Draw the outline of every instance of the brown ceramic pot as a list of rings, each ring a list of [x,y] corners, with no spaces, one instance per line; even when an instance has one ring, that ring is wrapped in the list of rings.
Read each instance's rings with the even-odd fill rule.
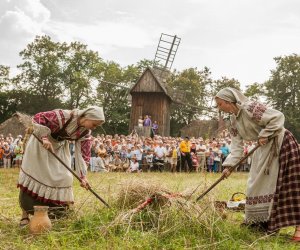
[[[50,230],[52,226],[51,222],[48,216],[48,206],[34,206],[34,214],[29,223],[29,231],[33,234],[39,234]]]

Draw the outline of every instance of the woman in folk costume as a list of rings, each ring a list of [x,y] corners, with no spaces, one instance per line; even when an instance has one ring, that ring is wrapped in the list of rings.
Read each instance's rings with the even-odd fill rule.
[[[42,145],[34,136],[30,136],[27,143],[19,176],[18,185],[20,189],[20,204],[23,213],[20,225],[26,225],[29,221],[28,214],[33,214],[33,205],[44,205],[52,207],[66,207],[74,202],[72,186],[73,176],[48,150],[53,151],[61,160],[71,167],[71,157],[69,149],[69,141],[75,141],[75,170],[82,180],[81,185],[86,188],[89,186],[86,178],[87,168],[90,158],[91,142],[91,130],[102,124],[105,119],[102,107],[95,107],[93,106],[83,110],[63,110],[59,109],[51,111],[38,113],[33,118],[33,133],[43,141]]]
[[[247,195],[245,211],[245,224],[249,225],[262,227],[270,232],[276,231],[283,227],[292,226],[297,226],[293,238],[294,241],[300,241],[300,151],[297,142],[292,133],[284,128],[284,115],[279,111],[269,108],[258,102],[250,101],[239,91],[233,88],[225,88],[218,92],[215,98],[219,109],[227,113],[231,113],[231,133],[232,137],[231,152],[223,164],[225,166],[232,166],[236,164],[243,155],[243,140],[252,141],[257,140],[261,146],[255,152],[253,156],[247,186]],[[230,173],[229,170],[223,171],[227,177]]]

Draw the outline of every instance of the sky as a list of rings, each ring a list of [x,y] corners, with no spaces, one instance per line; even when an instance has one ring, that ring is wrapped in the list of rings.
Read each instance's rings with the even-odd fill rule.
[[[295,0],[167,0],[32,0],[0,0],[0,64],[9,65],[16,74],[16,67],[21,61],[18,53],[25,48],[27,44],[33,41],[36,35],[48,35],[55,41],[64,42],[79,41],[88,45],[88,48],[97,51],[104,60],[112,60],[123,66],[134,64],[144,58],[153,60],[161,33],[176,35],[182,39],[173,64],[173,69],[181,70],[192,67],[196,67],[200,70],[206,66],[211,69],[213,79],[219,79],[223,76],[237,79],[243,87],[255,82],[262,83],[269,79],[271,70],[276,68],[274,57],[289,55],[294,53],[299,54],[300,48],[300,1]]]

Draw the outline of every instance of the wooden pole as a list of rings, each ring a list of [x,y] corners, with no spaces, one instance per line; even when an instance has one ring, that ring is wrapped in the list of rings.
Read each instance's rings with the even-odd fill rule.
[[[247,154],[239,160],[239,162],[232,166],[227,169],[231,172],[235,169],[245,160],[257,150],[260,146],[258,143],[255,148],[254,148]],[[196,202],[203,198],[203,197],[215,187],[219,183],[226,178],[225,174],[223,173],[219,179],[214,183],[203,193],[196,199]]]

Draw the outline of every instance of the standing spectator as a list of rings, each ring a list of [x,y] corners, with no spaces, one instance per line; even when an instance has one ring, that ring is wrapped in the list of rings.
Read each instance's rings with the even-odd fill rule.
[[[142,117],[143,116],[139,116],[138,123],[138,127],[143,127],[144,121]]]
[[[152,124],[150,123],[152,123],[151,120],[148,115],[145,115],[145,118],[143,123],[144,127],[151,127]]]
[[[197,149],[196,144],[196,143],[197,142],[193,141],[192,140],[190,152],[196,154]]]
[[[220,146],[218,143],[213,149],[215,155],[214,159],[214,163],[213,172],[215,172],[215,173],[220,171],[221,169],[221,161],[222,151],[220,150]]]
[[[166,151],[164,147],[163,148],[163,143],[164,142],[160,141],[158,146],[154,149],[154,156],[155,154],[154,163],[154,170],[159,170],[161,173],[164,165],[164,158],[166,154]]]
[[[152,124],[152,127],[153,135],[157,135],[158,133],[158,129],[159,127],[157,121],[153,121],[155,122]]]
[[[167,170],[171,169],[172,159],[173,150],[172,149],[169,144],[166,144],[166,148],[165,146],[166,151],[166,155],[165,159],[166,167]]]
[[[176,170],[177,160],[178,156],[176,147],[173,145],[171,147],[172,155],[171,164],[171,168],[170,170],[171,172],[175,172]]]
[[[139,170],[141,169],[142,165],[142,156],[143,152],[140,144],[136,144],[133,148],[132,154],[135,155],[137,161],[139,165]]]
[[[18,168],[21,166],[23,154],[23,144],[21,140],[18,140],[16,143],[14,150],[15,158],[15,163]]]
[[[192,169],[192,164],[190,151],[191,149],[191,144],[187,135],[184,140],[180,143],[180,147],[181,159],[181,169],[182,167],[185,171],[185,172],[193,170]],[[188,168],[185,167],[185,162],[187,162],[188,166]]]
[[[207,160],[207,164],[208,168],[207,170],[208,172],[212,172],[213,171],[214,163],[215,153],[214,153],[212,148],[209,148]]]
[[[197,145],[196,150],[199,164],[199,168],[202,170],[204,170],[206,166],[206,158],[205,154],[206,150],[206,147],[202,138],[200,138],[199,141],[199,145]]]
[[[95,171],[95,166],[96,162],[95,162],[98,155],[99,145],[99,144],[98,140],[94,138],[91,149],[90,167],[90,171],[93,172]]]
[[[7,142],[5,142],[4,145],[3,151],[4,150],[3,154],[4,168],[10,168],[11,166],[11,149]]]
[[[191,152],[192,163],[193,169],[194,167],[195,172],[198,172],[199,165],[197,157],[195,153],[193,152]]]
[[[153,169],[153,156],[154,158],[153,152],[150,148],[149,150],[148,148],[147,153],[145,157],[146,158],[146,162],[148,166],[147,170],[149,171],[149,170]]]
[[[221,149],[222,153],[222,161],[223,163],[229,154],[229,149],[225,142],[222,142],[222,145],[220,149]]]
[[[3,165],[3,161],[4,151],[3,147],[4,147],[0,141],[0,169]]]

